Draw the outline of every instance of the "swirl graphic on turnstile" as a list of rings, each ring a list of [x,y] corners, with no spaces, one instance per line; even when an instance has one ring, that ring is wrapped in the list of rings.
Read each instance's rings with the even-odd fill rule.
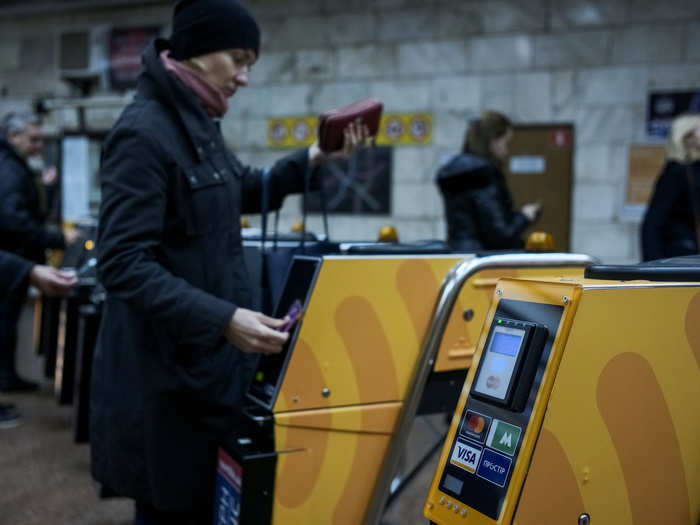
[[[533,466],[528,475],[527,482],[523,490],[514,525],[559,525],[573,521],[571,516],[577,516],[585,510],[583,501],[574,471],[563,447],[554,434],[543,427],[531,462]]]
[[[315,412],[313,422],[316,428],[295,428],[293,432],[287,432],[285,442],[279,444],[281,449],[290,449],[303,448],[302,452],[281,455],[276,492],[276,499],[282,505],[288,508],[294,508],[300,506],[310,497],[319,478],[322,469],[329,438],[329,432],[320,429],[331,427],[332,414],[328,411],[320,410]],[[298,365],[303,367],[305,377],[310,384],[323,384],[323,373],[310,347],[305,341],[298,339],[295,348],[295,358]],[[289,392],[285,390],[287,407],[293,407],[294,403]]]
[[[597,390],[597,405],[615,447],[625,480],[633,521],[636,525],[649,524],[691,524],[689,499],[684,466],[679,441],[669,409],[659,382],[650,363],[638,353],[626,352],[617,355],[609,361],[600,374]],[[649,475],[649,469],[656,469],[656,475]],[[656,498],[656,494],[663,494],[663,498]]]
[[[700,367],[700,292],[691,299],[687,308],[685,320],[685,327],[686,335],[689,345],[695,356],[699,369]]]
[[[389,343],[379,316],[370,302],[363,298],[355,296],[347,298],[341,302],[336,311],[335,319],[336,329],[342,340],[351,359],[361,403],[375,399],[394,400],[399,399],[397,375]],[[381,463],[389,442],[385,436],[369,433],[359,433],[352,453],[353,463],[339,501],[345,503],[336,507],[333,517],[333,523],[344,523],[347,504],[365,499],[369,487],[361,480],[367,462]],[[362,348],[372,348],[373,363],[362,362],[358,357]],[[363,427],[369,427],[371,415],[366,409],[362,413]],[[377,391],[382,391],[378,396]]]

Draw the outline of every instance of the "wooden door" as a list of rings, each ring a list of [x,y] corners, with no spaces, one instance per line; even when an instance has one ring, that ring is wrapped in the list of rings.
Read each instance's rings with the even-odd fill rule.
[[[534,231],[545,231],[552,234],[556,251],[570,251],[571,198],[573,181],[573,126],[568,124],[538,124],[536,125],[515,125],[510,151],[511,156],[506,167],[506,178],[513,197],[516,209],[527,203],[539,201],[543,204],[542,213],[538,221],[526,231],[525,236]]]

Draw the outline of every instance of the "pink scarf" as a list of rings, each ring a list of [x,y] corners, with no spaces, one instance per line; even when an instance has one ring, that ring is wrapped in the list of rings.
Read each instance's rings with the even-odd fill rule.
[[[186,86],[194,93],[210,116],[221,119],[228,109],[228,102],[222,91],[208,81],[195,71],[184,65],[180,62],[170,58],[170,50],[165,50],[160,53],[160,58],[166,70],[170,71]]]

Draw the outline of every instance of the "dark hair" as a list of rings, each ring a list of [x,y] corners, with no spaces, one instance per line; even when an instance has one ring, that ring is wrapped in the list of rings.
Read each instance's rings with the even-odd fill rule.
[[[512,122],[504,115],[494,111],[483,111],[478,119],[471,121],[466,132],[462,149],[462,153],[468,153],[484,157],[492,160],[496,160],[491,151],[491,141],[499,138],[506,134],[508,130],[512,128]]]

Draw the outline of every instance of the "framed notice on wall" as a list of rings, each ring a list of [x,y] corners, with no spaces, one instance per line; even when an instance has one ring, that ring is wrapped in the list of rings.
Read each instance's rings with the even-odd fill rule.
[[[392,147],[378,146],[370,148],[363,148],[355,152],[349,160],[339,160],[328,162],[321,166],[319,177],[323,186],[326,212],[335,214],[387,215],[391,213],[391,195]],[[321,192],[315,192],[309,195],[308,211],[312,213],[322,212]]]
[[[647,134],[650,139],[665,139],[668,135],[671,123],[674,118],[684,113],[700,113],[700,86],[698,89],[686,91],[673,91],[653,92],[649,93],[647,112]]]
[[[109,42],[109,75],[111,87],[117,90],[123,90],[135,87],[138,76],[141,70],[141,55],[148,42],[158,34],[159,29],[155,27],[142,27],[138,28],[119,28],[112,30]]]

